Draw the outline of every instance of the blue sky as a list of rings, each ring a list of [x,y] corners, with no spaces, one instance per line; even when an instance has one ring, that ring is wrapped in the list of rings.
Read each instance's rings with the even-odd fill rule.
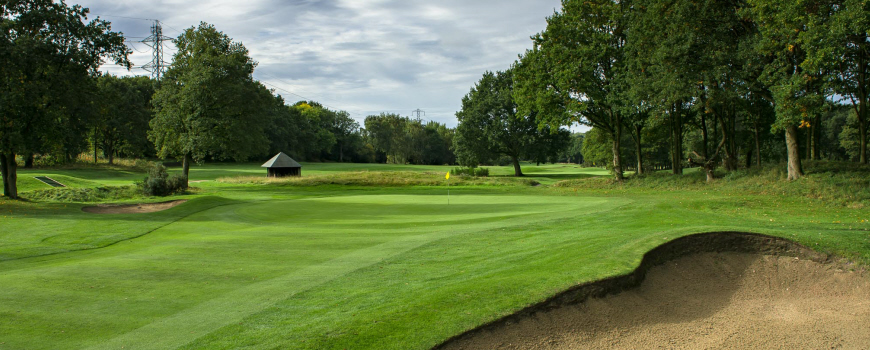
[[[191,1],[171,0],[137,1],[91,0],[81,5],[90,8],[92,16],[99,15],[112,22],[114,30],[124,32],[130,41],[137,41],[149,35],[151,22],[141,19],[159,19],[164,25],[164,35],[175,37],[184,29],[203,21],[211,24],[248,48],[253,59],[259,63],[254,77],[273,88],[290,103],[303,99],[315,100],[335,109],[347,111],[360,122],[368,115],[384,112],[409,116],[411,111],[419,108],[427,112],[424,118],[456,126],[455,113],[460,107],[462,98],[486,70],[505,70],[526,49],[531,47],[530,36],[545,29],[547,17],[560,7],[560,0],[453,0],[431,1],[405,0],[249,0],[245,1],[227,0]],[[133,63],[140,66],[151,60],[148,46],[133,42]],[[119,75],[148,73],[138,68],[130,72],[107,64],[103,70]],[[171,48],[165,61],[171,61]]]

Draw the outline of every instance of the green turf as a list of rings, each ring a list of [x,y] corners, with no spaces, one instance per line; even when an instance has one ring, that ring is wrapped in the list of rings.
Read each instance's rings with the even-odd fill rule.
[[[460,186],[452,188],[449,207],[445,187],[417,186],[410,187],[250,185],[206,181],[188,203],[158,214],[98,215],[81,212],[82,205],[0,201],[0,349],[165,349],[169,348],[214,349],[260,348],[273,349],[425,349],[461,332],[510,313],[576,284],[629,272],[651,248],[686,234],[727,230],[765,233],[788,237],[823,251],[835,252],[859,261],[870,262],[870,210],[865,207],[833,206],[827,202],[795,196],[719,190],[647,190],[579,184],[564,186]],[[449,167],[425,167],[319,164],[306,166],[306,174],[370,170],[440,173]],[[195,181],[262,173],[254,164],[210,165],[191,170]],[[526,168],[536,179],[555,181],[599,175],[595,170],[550,165]],[[57,171],[58,175],[105,184],[124,184],[140,174],[103,173],[99,170]]]

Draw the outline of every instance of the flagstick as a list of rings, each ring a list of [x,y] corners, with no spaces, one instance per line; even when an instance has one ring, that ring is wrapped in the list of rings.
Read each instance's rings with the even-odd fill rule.
[[[449,183],[450,175],[449,171],[446,175],[447,186],[448,198],[448,206],[450,205],[449,194],[450,196],[449,187],[450,181]]]

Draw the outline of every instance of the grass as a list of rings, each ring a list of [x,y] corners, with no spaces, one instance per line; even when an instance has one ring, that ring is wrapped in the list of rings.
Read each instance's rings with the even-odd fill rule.
[[[792,184],[778,184],[776,170],[739,173],[709,185],[689,174],[681,180],[658,174],[613,185],[599,170],[557,165],[525,167],[530,179],[507,179],[510,168],[496,168],[489,179],[454,178],[448,207],[442,167],[306,164],[304,179],[264,181],[256,165],[217,165],[193,168],[199,189],[186,204],[157,214],[101,215],[83,213],[79,203],[0,201],[0,349],[112,348],[161,349],[171,348],[202,349],[271,348],[306,349],[425,349],[467,329],[511,313],[573,285],[631,271],[649,249],[686,234],[727,230],[763,233],[791,238],[822,251],[835,253],[870,264],[870,210],[864,205],[866,170],[811,165],[808,178]],[[110,168],[57,171],[85,182],[124,184],[140,176],[119,174]],[[94,179],[78,178],[77,174],[95,175]],[[839,194],[856,197],[842,202]],[[833,188],[833,195],[816,195]],[[534,180],[546,186],[528,186]]]

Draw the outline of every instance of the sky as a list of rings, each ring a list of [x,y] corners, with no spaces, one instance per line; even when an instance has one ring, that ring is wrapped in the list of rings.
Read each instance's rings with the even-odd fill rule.
[[[258,64],[253,77],[283,96],[288,105],[300,100],[314,100],[334,110],[345,110],[361,124],[366,116],[389,112],[409,117],[415,109],[424,111],[423,119],[444,123],[451,127],[456,125],[455,113],[461,108],[461,100],[486,71],[506,70],[532,44],[529,37],[546,29],[546,18],[562,6],[560,0],[248,0],[215,0],[197,1],[179,0],[129,1],[107,0],[82,0],[81,5],[90,9],[92,18],[98,16],[113,23],[112,30],[123,32],[134,49],[132,59],[135,65],[141,66],[151,61],[151,49],[140,41],[150,34],[152,19],[161,20],[165,36],[176,37],[185,29],[206,21],[237,42],[243,43]],[[117,75],[150,75],[140,67],[129,71],[113,65],[105,65],[102,70]],[[168,42],[165,61],[170,62],[174,47]]]

